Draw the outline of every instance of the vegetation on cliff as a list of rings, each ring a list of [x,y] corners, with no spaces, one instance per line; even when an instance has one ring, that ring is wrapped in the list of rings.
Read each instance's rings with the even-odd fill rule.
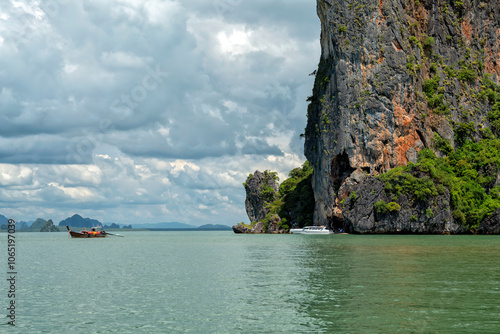
[[[278,189],[278,183],[279,179],[276,172],[272,172],[267,170],[263,172],[256,171],[248,176],[246,181],[243,185],[246,192],[245,206],[247,214],[251,222],[261,221],[269,212],[268,205],[275,200]]]
[[[246,208],[251,224],[240,223],[232,228],[236,233],[272,233],[288,231],[293,226],[303,226],[312,224],[313,220],[314,200],[314,196],[311,183],[312,179],[313,170],[307,160],[301,167],[296,168],[289,172],[289,177],[278,186],[279,179],[277,173],[269,171],[262,173],[258,171],[248,176],[247,181],[243,184],[245,188],[247,196],[246,201]]]
[[[375,231],[374,223],[383,218],[385,224],[380,233],[415,230],[404,222],[403,215],[424,225],[416,229],[422,233],[439,233],[445,231],[475,230],[485,218],[500,209],[499,191],[500,169],[498,162],[500,133],[500,6],[495,1],[416,1],[386,0],[377,2],[361,0],[355,3],[345,0],[317,0],[320,20],[322,53],[307,114],[308,121],[305,133],[305,155],[314,168],[315,223],[328,225],[353,224],[351,231]],[[357,215],[353,213],[356,201],[365,203],[372,211]],[[389,197],[367,191],[366,184],[380,187],[380,181]],[[447,228],[457,223],[465,229]],[[370,194],[371,202],[359,196]],[[361,227],[358,217],[366,220]]]
[[[422,51],[421,45],[425,45],[423,54],[413,74],[417,83],[416,100],[422,95],[427,105],[427,110],[421,109],[424,129],[429,126],[437,131],[436,125],[426,121],[426,116],[430,116],[444,124],[449,123],[452,129],[453,137],[447,139],[434,132],[431,145],[419,152],[417,165],[409,162],[407,166],[400,166],[379,176],[386,184],[386,190],[396,197],[401,190],[411,194],[416,201],[431,201],[448,189],[451,199],[450,204],[455,222],[470,230],[476,230],[483,219],[500,207],[500,189],[497,181],[500,170],[500,141],[497,137],[500,133],[500,86],[493,80],[498,80],[496,69],[497,59],[492,58],[499,39],[488,39],[487,24],[483,25],[479,22],[472,22],[473,13],[493,17],[499,6],[487,8],[484,3],[466,1],[444,2],[438,4],[439,22],[427,13],[425,2],[415,2],[408,12],[409,17],[415,21],[407,28],[411,35],[409,42]],[[440,43],[439,48],[434,48],[434,38],[427,36],[427,32],[434,32],[436,38],[440,39],[439,26],[451,26],[453,34],[446,36],[446,43]],[[418,94],[418,83],[421,84],[423,94]],[[449,53],[454,49],[455,55]],[[495,73],[495,78],[489,71]]]
[[[307,160],[302,166],[294,169],[288,173],[289,178],[283,181],[279,187],[279,191],[276,195],[277,199],[268,205],[270,211],[268,215],[264,218],[263,222],[265,226],[272,222],[272,217],[277,214],[281,219],[280,227],[288,229],[292,226],[301,227],[308,225],[312,225],[313,221],[314,200],[314,196],[311,183],[313,170]]]
[[[500,170],[500,139],[491,139],[478,142],[468,142],[458,149],[450,152],[448,156],[438,158],[432,149],[424,149],[420,151],[417,165],[410,162],[407,166],[398,167],[380,175],[380,179],[385,182],[385,190],[396,202],[401,192],[411,196],[415,201],[432,202],[447,189],[451,197],[450,206],[456,223],[473,230],[477,229],[482,220],[500,207],[500,188],[497,182],[497,175]]]

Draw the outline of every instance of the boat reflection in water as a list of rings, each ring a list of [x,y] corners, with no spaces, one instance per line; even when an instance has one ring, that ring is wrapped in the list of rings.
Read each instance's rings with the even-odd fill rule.
[[[333,231],[329,230],[326,226],[305,226],[307,227],[299,228],[295,228],[290,230],[291,233],[296,234],[333,234]]]

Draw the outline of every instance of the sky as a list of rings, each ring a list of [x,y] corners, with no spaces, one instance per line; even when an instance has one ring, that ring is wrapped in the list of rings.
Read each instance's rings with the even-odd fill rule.
[[[277,171],[282,182],[290,170],[304,163],[302,134],[306,125],[307,97],[311,95],[314,77],[308,75],[316,69],[320,55],[320,22],[316,15],[316,1],[310,0],[30,0],[2,0],[0,7],[0,214],[16,220],[52,219],[55,224],[76,213],[106,223],[133,224],[177,221],[193,225],[214,224],[231,225],[248,220],[245,210],[245,191],[243,185],[249,173],[267,170]]]

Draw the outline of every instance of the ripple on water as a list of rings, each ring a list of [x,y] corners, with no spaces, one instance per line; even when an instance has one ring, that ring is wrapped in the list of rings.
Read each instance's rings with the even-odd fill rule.
[[[498,304],[500,261],[499,237],[461,236],[352,236],[241,235],[224,232],[124,232],[125,238],[109,238],[101,240],[79,240],[67,238],[66,234],[19,233],[18,245],[19,249],[18,312],[16,331],[20,333],[382,333],[394,332],[425,333],[435,332],[444,333],[470,332],[496,333],[500,327],[500,308]]]

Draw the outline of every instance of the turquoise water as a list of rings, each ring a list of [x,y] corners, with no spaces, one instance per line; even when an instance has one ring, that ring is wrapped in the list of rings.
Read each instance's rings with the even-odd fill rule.
[[[237,235],[230,232],[123,232],[124,238],[88,239],[71,239],[64,233],[17,233],[17,266],[16,327],[0,325],[0,332],[11,333],[496,333],[500,332],[500,236],[366,236],[344,235],[309,236],[299,235]],[[2,267],[6,277],[6,234],[0,234]],[[6,315],[8,283],[4,280],[0,302]]]

